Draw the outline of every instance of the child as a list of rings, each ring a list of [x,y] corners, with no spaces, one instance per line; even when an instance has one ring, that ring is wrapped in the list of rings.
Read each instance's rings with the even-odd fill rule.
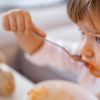
[[[71,20],[79,26],[82,33],[80,44],[76,43],[71,44],[71,43],[66,42],[62,41],[56,41],[56,43],[58,43],[68,50],[71,54],[80,54],[82,55],[82,59],[86,60],[87,62],[91,62],[92,67],[89,70],[89,66],[91,66],[87,63],[84,64],[84,63],[77,62],[72,59],[61,49],[49,43],[44,41],[31,33],[32,31],[44,37],[46,37],[46,34],[43,32],[33,24],[30,16],[28,12],[21,10],[13,10],[9,12],[4,14],[2,18],[2,24],[5,30],[14,32],[17,38],[22,49],[27,53],[26,56],[29,61],[36,64],[40,66],[43,66],[47,64],[50,64],[54,66],[58,66],[64,69],[65,70],[71,70],[75,72],[79,75],[79,80],[78,80],[81,85],[84,86],[89,89],[89,90],[100,98],[100,79],[96,77],[100,77],[100,27],[99,29],[100,23],[100,19],[99,21],[100,15],[100,0],[69,0],[68,6],[68,14]],[[54,41],[52,38],[50,40]]]

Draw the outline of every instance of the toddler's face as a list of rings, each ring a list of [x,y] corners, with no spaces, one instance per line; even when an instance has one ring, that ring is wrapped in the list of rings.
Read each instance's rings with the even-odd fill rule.
[[[86,60],[89,64],[90,62],[92,66],[92,68],[90,68],[91,73],[96,76],[98,76],[100,77],[100,72],[99,74],[100,70],[100,33],[98,32],[92,27],[88,24],[86,23],[88,22],[80,21],[79,20],[78,25],[82,31],[82,34],[80,43],[79,50],[82,55],[82,59]],[[95,73],[97,70],[97,75]]]

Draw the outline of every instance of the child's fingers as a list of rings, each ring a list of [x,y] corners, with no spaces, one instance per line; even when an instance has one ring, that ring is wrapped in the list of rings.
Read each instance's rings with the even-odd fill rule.
[[[24,16],[22,11],[18,10],[18,12],[17,10],[15,14],[16,16],[17,26],[18,30],[17,33],[24,33],[25,31],[25,21]]]
[[[5,30],[10,31],[11,30],[10,27],[9,20],[7,14],[4,14],[2,17],[2,25]]]
[[[11,31],[16,32],[17,32],[17,24],[15,15],[11,12],[11,14],[10,12],[8,16],[9,22],[9,26],[10,24]]]
[[[42,37],[46,37],[46,35],[42,30],[38,28],[33,24],[32,25],[32,31],[42,36]]]
[[[32,30],[32,21],[30,16],[28,12],[24,12],[25,25],[25,35],[31,34]]]
[[[20,10],[21,9],[15,9],[17,10],[13,10],[9,12],[4,15],[3,14],[2,20],[2,24],[5,30],[9,31],[12,30],[14,32],[21,33],[25,33],[23,34],[27,35],[32,33],[32,31],[44,37],[46,37],[46,34],[41,30],[35,26],[32,22],[30,14],[28,12]]]

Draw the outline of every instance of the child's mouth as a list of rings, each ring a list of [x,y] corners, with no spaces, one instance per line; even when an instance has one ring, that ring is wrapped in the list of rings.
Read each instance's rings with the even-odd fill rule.
[[[85,67],[89,68],[91,73],[95,76],[100,78],[100,70],[99,72],[96,68],[95,70],[96,66],[95,68],[91,63],[86,62],[88,63],[84,63]]]
[[[88,63],[84,63],[85,67],[89,68],[90,64]]]
[[[87,68],[96,70],[94,64],[93,66],[90,62],[86,61],[88,62],[84,63],[85,67],[87,67]]]
[[[84,59],[81,59],[87,63],[84,63],[85,67],[89,68],[93,68],[93,66],[90,61],[88,61]]]

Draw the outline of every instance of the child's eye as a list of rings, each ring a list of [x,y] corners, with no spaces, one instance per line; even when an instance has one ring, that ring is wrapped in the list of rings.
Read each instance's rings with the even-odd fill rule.
[[[100,42],[100,38],[98,37],[96,37],[96,40],[99,44]]]

